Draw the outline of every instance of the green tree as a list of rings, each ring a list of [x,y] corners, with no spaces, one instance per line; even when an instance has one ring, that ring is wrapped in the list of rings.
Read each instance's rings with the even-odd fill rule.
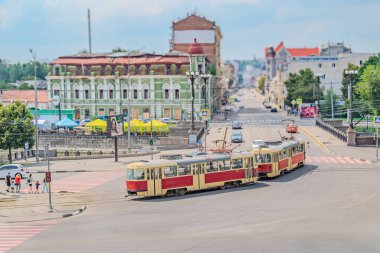
[[[264,75],[260,77],[258,81],[258,87],[261,92],[264,92],[266,78]]]
[[[291,102],[293,99],[302,98],[303,102],[310,103],[314,102],[323,96],[320,86],[320,84],[311,69],[306,69],[304,70],[300,70],[299,73],[290,73],[288,79],[285,83],[288,93],[287,97],[285,101],[286,105],[291,106]]]
[[[112,52],[127,52],[127,50],[120,47],[116,47],[118,48],[114,48],[113,47]]]
[[[326,93],[323,98],[324,99],[324,103],[320,105],[320,112],[322,116],[322,117],[326,117],[330,118],[332,115],[332,111],[333,113],[334,111],[334,115],[340,114],[338,115],[340,116],[342,110],[342,106],[338,106],[339,96],[334,93],[333,90],[327,88]]]
[[[216,65],[214,64],[210,64],[208,67],[208,73],[212,75],[216,75],[217,73],[216,69]]]
[[[361,101],[367,104],[376,114],[380,113],[380,64],[378,65],[367,65],[366,67],[360,76],[360,80],[355,86],[355,91],[360,95]]]
[[[26,106],[22,104],[18,101],[17,101],[6,106],[0,106],[0,149],[9,150],[9,162],[12,163],[12,158],[11,153],[12,149],[15,149],[24,147],[25,142],[28,142],[30,146],[34,146],[34,127],[31,122],[32,116],[29,110]]]
[[[5,83],[5,81],[1,80],[0,81],[0,90],[12,89],[13,87],[14,86]]]
[[[26,83],[24,83],[19,86],[19,90],[32,90],[35,88],[33,86]]]

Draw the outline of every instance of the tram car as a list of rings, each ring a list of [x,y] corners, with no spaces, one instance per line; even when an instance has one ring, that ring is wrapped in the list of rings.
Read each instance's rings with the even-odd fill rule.
[[[218,188],[223,189],[229,187],[236,187],[244,184],[255,183],[257,179],[257,168],[254,163],[254,155],[248,152],[244,154],[229,155],[211,154],[176,160],[155,160],[147,162],[140,162],[132,163],[127,165],[127,171],[126,188],[128,195],[144,197],[157,196],[165,196],[174,194],[182,196],[188,192]]]
[[[282,175],[295,169],[296,168],[304,165],[306,157],[305,146],[305,142],[302,140],[286,140],[288,141],[270,142],[266,142],[258,147],[253,149],[252,151],[254,155],[255,161],[258,167],[258,174],[259,178],[263,177],[272,178]]]

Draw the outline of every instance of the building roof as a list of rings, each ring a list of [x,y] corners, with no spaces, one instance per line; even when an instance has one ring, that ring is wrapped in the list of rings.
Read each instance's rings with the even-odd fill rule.
[[[194,41],[190,46],[188,50],[188,52],[190,55],[197,54],[203,54],[203,50],[202,46],[198,43],[196,38],[194,38]]]
[[[20,102],[25,104],[33,102],[34,104],[35,100],[35,91],[33,90],[3,90],[1,91],[0,92],[0,101],[3,102],[7,102],[20,101]],[[48,91],[46,90],[38,90],[37,93],[37,99],[38,103],[48,103],[52,101],[48,97]]]
[[[140,65],[144,64],[148,65],[159,64],[189,64],[189,60],[188,55],[181,53],[172,52],[167,54],[162,55],[156,54],[137,56],[130,56],[118,53],[119,54],[114,54],[116,53],[100,56],[95,56],[89,55],[85,57],[83,56],[80,57],[76,56],[66,56],[60,57],[49,64],[52,65],[113,65],[124,65],[133,64]]]
[[[292,57],[307,56],[319,56],[319,48],[317,47],[313,48],[286,48],[288,52],[289,52]]]
[[[284,43],[281,41],[276,47],[274,50],[276,54],[283,48],[285,48],[289,53],[292,57],[307,56],[318,56],[320,55],[320,51],[318,47],[310,48],[305,48],[307,47],[301,48],[289,48],[285,47]],[[265,55],[267,55],[270,47],[266,47],[268,48],[265,48]]]
[[[215,22],[209,20],[204,17],[199,16],[194,13],[182,19],[175,21],[173,21],[173,28],[176,30],[195,30],[193,29],[202,30],[206,30],[211,29],[218,28],[215,23]]]

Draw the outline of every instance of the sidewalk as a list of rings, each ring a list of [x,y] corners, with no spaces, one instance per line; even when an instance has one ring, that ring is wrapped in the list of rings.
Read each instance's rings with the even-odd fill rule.
[[[376,147],[355,147],[349,146],[344,142],[338,139],[327,131],[325,131],[317,126],[299,126],[300,130],[302,131],[310,137],[327,153],[331,155],[338,156],[342,156],[364,160],[370,161],[377,164],[376,157]]]
[[[49,195],[46,193],[33,194],[23,193],[6,193],[0,192],[0,223],[9,223],[28,222],[44,220],[59,219],[75,215],[84,211],[86,207],[75,197],[75,194],[69,193],[52,193],[52,200],[53,212],[49,212]]]

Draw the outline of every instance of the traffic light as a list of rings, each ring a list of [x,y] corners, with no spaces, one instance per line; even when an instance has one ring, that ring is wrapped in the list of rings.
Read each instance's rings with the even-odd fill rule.
[[[153,145],[153,138],[149,138],[149,144],[152,145]]]

